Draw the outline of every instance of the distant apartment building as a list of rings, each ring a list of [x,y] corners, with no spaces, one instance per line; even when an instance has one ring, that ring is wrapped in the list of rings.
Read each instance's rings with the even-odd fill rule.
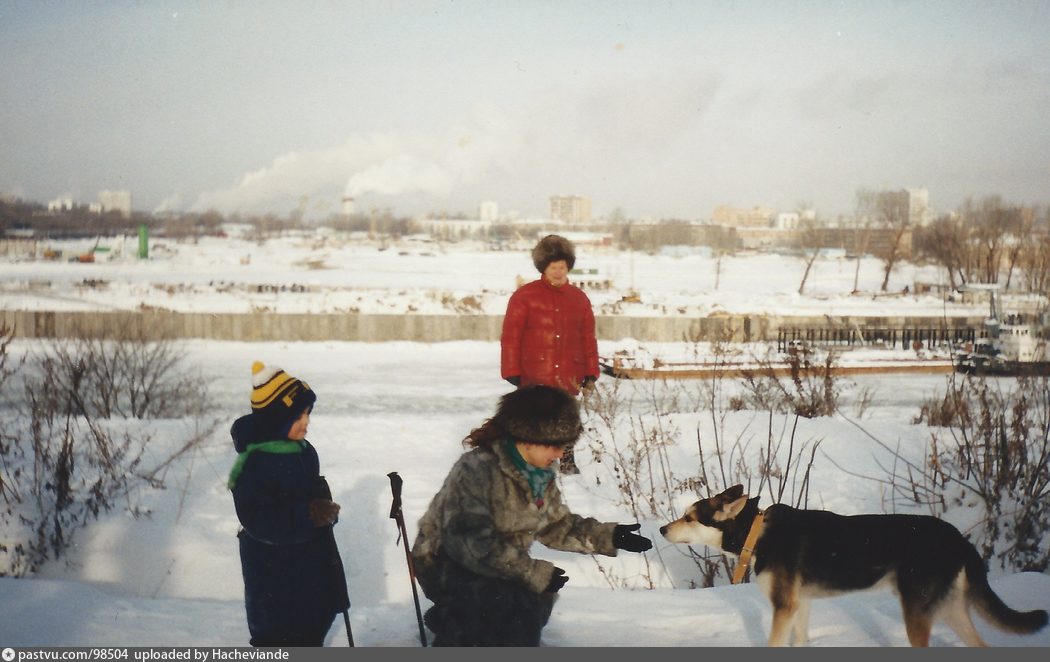
[[[681,221],[672,221],[668,222],[632,222],[626,226],[626,241],[634,250],[657,250],[665,246],[708,246],[718,251],[733,250],[740,247],[739,230],[733,227],[711,224]]]
[[[756,206],[750,209],[735,208],[728,205],[718,205],[712,215],[712,221],[720,225],[739,228],[750,227],[770,227],[775,211],[766,207]]]
[[[49,212],[55,212],[68,211],[73,209],[74,203],[72,199],[68,197],[62,197],[64,198],[59,198],[49,201],[47,206]]]
[[[928,224],[932,216],[929,205],[929,194],[927,189],[923,188],[911,189],[887,190],[874,192],[871,205],[858,220],[861,224],[870,222],[896,224],[905,220],[910,227],[920,227]]]
[[[493,201],[482,201],[479,205],[478,217],[481,221],[496,222],[499,220],[499,207],[497,202]]]
[[[929,193],[927,189],[923,188],[905,190],[908,198],[908,207],[909,223],[913,226],[924,226],[929,222],[931,214],[929,206]]]
[[[123,217],[130,217],[132,212],[132,196],[130,191],[124,190],[103,190],[98,193],[98,203],[101,209],[101,213],[114,212],[120,213]]]
[[[775,215],[772,222],[771,227],[778,230],[793,230],[797,229],[804,224],[811,225],[816,222],[816,213],[815,209],[805,208],[797,211],[780,212]]]
[[[799,227],[801,218],[799,212],[779,212],[776,216],[773,226],[775,229],[782,230],[793,230]]]
[[[585,196],[550,196],[550,219],[572,223],[585,223],[591,221],[591,200]]]
[[[480,219],[419,218],[415,221],[422,231],[432,237],[448,241],[470,238],[476,238],[487,237],[491,231],[492,222]]]

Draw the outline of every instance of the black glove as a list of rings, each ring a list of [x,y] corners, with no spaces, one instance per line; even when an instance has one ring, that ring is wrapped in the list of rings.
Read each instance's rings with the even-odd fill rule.
[[[613,532],[613,545],[618,549],[634,552],[643,552],[652,548],[652,540],[632,532],[640,529],[640,523],[635,523],[630,525],[620,524],[616,525]]]
[[[544,590],[545,593],[555,593],[566,584],[569,578],[561,568],[555,567],[550,582]]]
[[[514,375],[516,376],[509,376],[504,379],[511,384],[516,387],[520,386],[520,376]]]
[[[582,390],[588,390],[594,387],[597,377],[590,375],[584,377],[581,386]]]

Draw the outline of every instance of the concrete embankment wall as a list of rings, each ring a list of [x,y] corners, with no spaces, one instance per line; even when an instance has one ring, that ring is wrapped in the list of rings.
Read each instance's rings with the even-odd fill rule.
[[[502,315],[325,314],[223,313],[184,313],[160,311],[108,311],[96,312],[0,310],[0,324],[24,338],[114,337],[127,334],[133,337],[186,338],[243,341],[321,341],[328,340],[374,342],[397,341],[435,342],[465,340],[495,341],[500,338]],[[740,342],[775,341],[781,329],[815,328],[865,331],[876,329],[933,329],[980,328],[984,317],[855,317],[743,315],[727,315],[714,317],[655,317],[599,316],[596,320],[597,336],[602,340],[636,339],[647,342],[710,341]]]

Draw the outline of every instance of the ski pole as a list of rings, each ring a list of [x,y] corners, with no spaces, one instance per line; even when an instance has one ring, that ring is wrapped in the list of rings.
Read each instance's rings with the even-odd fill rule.
[[[349,617],[348,610],[344,610],[343,614],[345,626],[348,642],[349,647],[355,647],[354,644],[351,628]]]
[[[347,583],[345,573],[332,527],[328,527],[327,534],[327,540],[331,548],[331,552],[334,562],[338,564],[344,587],[346,587]],[[319,476],[317,481],[316,494],[317,498],[325,499],[331,501],[332,497],[331,489],[324,476]],[[349,647],[355,647],[354,643],[349,616],[349,607],[343,611],[344,621]],[[349,596],[347,595],[348,606],[349,604]]]
[[[413,562],[407,538],[407,533],[403,517],[401,496],[403,480],[396,471],[387,474],[390,480],[393,498],[389,517],[395,520],[398,530],[398,537],[403,541],[414,602],[421,644],[423,648],[427,646],[427,642],[417,589]]]

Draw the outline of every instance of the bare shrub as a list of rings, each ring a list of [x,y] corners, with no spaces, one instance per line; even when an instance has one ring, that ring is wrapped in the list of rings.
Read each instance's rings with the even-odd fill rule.
[[[809,476],[820,440],[799,440],[797,433],[801,413],[783,410],[784,394],[796,387],[767,383],[768,392],[779,394],[770,400],[742,399],[737,390],[748,390],[753,382],[736,380],[729,366],[732,350],[724,343],[714,343],[710,351],[720,369],[709,379],[602,380],[584,399],[584,414],[591,426],[587,435],[595,468],[594,481],[613,480],[621,499],[617,505],[625,508],[633,518],[667,521],[677,518],[675,499],[685,494],[698,498],[708,497],[735,483],[745,484],[750,494],[766,493],[776,503],[787,501],[802,508],[808,501]],[[712,586],[731,577],[736,561],[723,554],[701,547],[677,545],[670,549],[688,556],[699,571],[699,577],[689,580],[689,586]],[[679,416],[698,412],[710,418],[710,439],[705,439],[700,428],[684,432],[677,422]],[[695,443],[696,463],[684,469],[680,454]],[[655,588],[654,570],[646,556],[645,587]],[[598,564],[611,586],[626,585],[626,581],[612,576]],[[819,392],[834,392],[836,387],[829,368],[826,376],[830,383]],[[745,401],[750,405],[760,401],[764,409],[739,411]],[[667,566],[658,546],[653,553]],[[813,399],[799,401],[811,407]],[[758,420],[762,427],[755,431]]]
[[[3,501],[5,510],[9,511],[20,498],[15,481],[18,469],[17,457],[13,457],[18,451],[18,435],[7,424],[0,427],[0,497]],[[8,411],[13,407],[13,403],[9,402],[10,384],[18,366],[9,366],[8,348],[13,337],[13,330],[0,324],[0,411]],[[0,554],[7,551],[4,542],[0,540]]]
[[[82,408],[76,413],[97,417],[168,418],[194,414],[202,408],[200,378],[183,367],[182,352],[177,342],[154,329],[148,333],[138,326],[125,326],[94,334],[78,333],[76,338],[55,340],[49,351],[36,361],[43,378],[36,384],[41,390],[40,399],[47,401],[62,401]],[[80,396],[74,400],[63,395],[75,387]]]
[[[854,411],[857,419],[862,419],[866,414],[875,401],[875,394],[874,389],[870,386],[865,386],[861,388],[854,401]]]
[[[748,388],[752,406],[758,409],[781,412],[789,412],[805,418],[813,418],[832,415],[836,411],[840,394],[837,378],[834,373],[836,354],[830,350],[820,363],[813,363],[810,350],[804,348],[787,355],[784,365],[768,356],[755,359],[759,367],[743,371],[743,379]]]
[[[138,502],[138,487],[163,488],[165,474],[173,462],[198,447],[214,431],[219,419],[207,420],[207,385],[202,379],[191,381],[181,363],[181,354],[173,341],[145,342],[139,336],[105,341],[84,340],[56,343],[22,369],[24,397],[16,412],[9,437],[3,439],[2,451],[5,509],[0,515],[8,540],[0,550],[0,575],[22,576],[34,573],[46,562],[60,559],[74,542],[75,533],[103,514],[120,505],[136,518],[148,514]],[[151,432],[150,419],[192,417],[195,428],[182,440],[156,440]],[[1,369],[3,390],[9,393],[10,374]],[[136,418],[121,418],[127,412]]]
[[[921,403],[919,414],[912,419],[913,424],[926,424],[933,427],[964,427],[969,426],[971,418],[969,407],[970,403],[968,398],[963,397],[966,391],[965,385],[961,387],[953,387],[946,390],[943,395],[933,395]]]
[[[894,463],[886,472],[893,504],[917,504],[936,516],[954,521],[977,546],[988,565],[1015,572],[1026,571],[1046,572],[1050,567],[1050,379],[1026,377],[1008,381],[971,377],[948,380],[946,393],[925,402],[916,421],[925,421],[933,428],[929,445],[920,461],[908,461],[898,449],[891,449]]]

